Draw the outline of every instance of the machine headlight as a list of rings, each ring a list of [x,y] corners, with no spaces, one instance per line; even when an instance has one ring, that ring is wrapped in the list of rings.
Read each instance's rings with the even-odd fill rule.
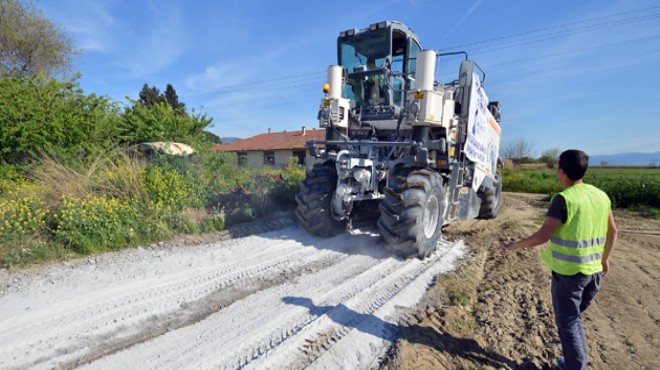
[[[329,116],[329,107],[325,106],[321,108],[320,114],[323,119],[327,120]]]
[[[369,183],[371,178],[371,174],[368,170],[364,169],[358,169],[353,172],[353,176],[355,180],[364,185],[370,184]]]
[[[416,117],[419,114],[420,110],[420,106],[419,101],[413,101],[410,106],[409,108],[412,115]]]

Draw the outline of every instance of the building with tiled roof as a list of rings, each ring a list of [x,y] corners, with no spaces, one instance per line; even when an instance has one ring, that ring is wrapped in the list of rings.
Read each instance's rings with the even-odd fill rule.
[[[279,167],[284,167],[288,164],[291,157],[298,157],[298,163],[302,165],[311,166],[314,158],[311,158],[307,152],[306,143],[311,140],[321,141],[325,140],[325,130],[320,129],[306,130],[303,126],[302,130],[295,131],[271,132],[260,134],[241,140],[226,144],[221,144],[214,147],[213,150],[218,151],[227,151],[237,153],[239,162],[250,167],[257,167],[268,165]]]

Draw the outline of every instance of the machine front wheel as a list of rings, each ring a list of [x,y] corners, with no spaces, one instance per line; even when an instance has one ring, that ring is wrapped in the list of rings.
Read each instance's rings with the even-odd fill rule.
[[[441,228],[444,224],[445,198],[445,191],[441,176],[435,172],[426,169],[416,170],[404,169],[390,179],[389,186],[384,189],[385,197],[379,206],[381,213],[378,223],[381,236],[388,248],[398,255],[408,258],[413,257],[425,258],[436,249],[442,233]]]
[[[346,230],[346,220],[338,221],[332,216],[331,201],[336,189],[337,177],[335,166],[333,162],[324,162],[326,163],[314,165],[313,170],[307,171],[306,178],[301,183],[301,189],[296,198],[298,205],[295,212],[297,218],[300,224],[311,234],[324,237],[334,236]]]

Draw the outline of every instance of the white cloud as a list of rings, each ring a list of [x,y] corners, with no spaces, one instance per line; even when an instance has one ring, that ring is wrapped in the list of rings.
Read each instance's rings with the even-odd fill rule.
[[[142,29],[137,29],[135,35],[129,39],[124,39],[125,43],[120,60],[120,66],[128,70],[132,78],[138,78],[154,74],[178,60],[185,48],[185,36],[181,9],[177,6],[163,2],[156,4],[149,1],[146,9],[148,18],[143,19]]]

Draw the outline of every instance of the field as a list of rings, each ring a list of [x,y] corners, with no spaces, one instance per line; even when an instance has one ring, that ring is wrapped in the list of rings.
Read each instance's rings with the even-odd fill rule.
[[[439,279],[429,291],[410,320],[408,329],[397,343],[384,369],[555,369],[555,362],[560,353],[559,339],[555,327],[550,294],[550,272],[539,256],[542,247],[514,252],[499,249],[498,244],[519,240],[535,232],[542,222],[547,206],[541,195],[505,193],[500,215],[492,220],[471,220],[450,225],[444,230],[447,238],[464,238],[473,255],[457,271]],[[657,349],[660,344],[660,289],[657,282],[660,277],[657,267],[660,262],[660,222],[627,210],[615,210],[613,214],[619,230],[618,241],[612,255],[610,274],[604,280],[601,291],[585,314],[585,328],[589,343],[589,369],[660,369]]]
[[[643,210],[655,216],[660,216],[658,209],[660,209],[660,168],[603,168],[595,167],[589,169],[584,181],[600,188],[609,195],[615,208],[635,208]],[[513,192],[546,194],[551,195],[562,190],[562,186],[556,178],[555,170],[549,169],[503,169],[503,190]]]

